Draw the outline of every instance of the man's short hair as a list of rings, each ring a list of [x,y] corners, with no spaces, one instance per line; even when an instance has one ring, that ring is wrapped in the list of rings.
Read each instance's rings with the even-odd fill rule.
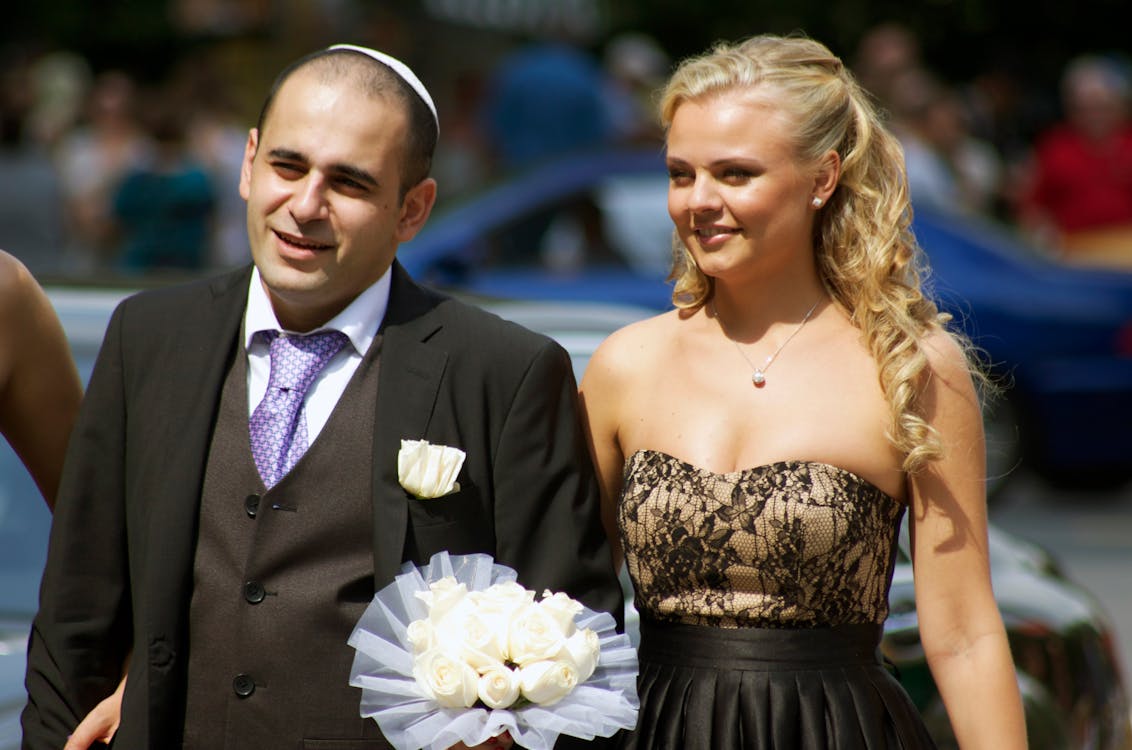
[[[323,49],[306,55],[287,66],[275,79],[261,109],[256,126],[258,131],[262,134],[278,91],[295,72],[309,67],[328,81],[351,77],[365,95],[377,97],[390,95],[405,106],[408,116],[408,130],[400,189],[401,198],[414,186],[429,176],[438,137],[438,126],[433,112],[417,92],[403,79],[384,64],[362,53],[348,49]]]

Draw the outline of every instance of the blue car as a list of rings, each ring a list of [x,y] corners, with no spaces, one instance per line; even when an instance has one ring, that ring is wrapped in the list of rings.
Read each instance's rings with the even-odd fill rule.
[[[492,297],[525,299],[605,301],[663,310],[671,307],[669,286],[665,283],[672,245],[672,226],[666,211],[667,179],[660,150],[592,153],[558,161],[496,184],[468,199],[439,207],[416,239],[402,246],[397,256],[414,277],[441,287],[459,288]]]
[[[1006,397],[989,406],[988,437],[990,448],[1004,451],[998,469],[1004,472],[1021,459],[1054,483],[1097,488],[1119,486],[1132,476],[1132,273],[1070,267],[1042,257],[1000,227],[917,208],[913,227],[932,264],[936,294],[983,351],[994,372],[1006,377]]]
[[[994,375],[1005,385],[1002,397],[988,402],[986,410],[989,490],[995,493],[1023,462],[1049,480],[1081,487],[1113,487],[1132,479],[1132,273],[1067,267],[1043,257],[1000,226],[923,209],[915,210],[914,228],[933,268],[931,283],[944,308],[952,313],[982,351]],[[615,302],[668,310],[671,288],[665,280],[672,251],[672,226],[666,210],[667,181],[660,147],[646,150],[587,153],[549,163],[493,185],[470,198],[442,208],[398,255],[412,273],[437,285],[503,298]]]

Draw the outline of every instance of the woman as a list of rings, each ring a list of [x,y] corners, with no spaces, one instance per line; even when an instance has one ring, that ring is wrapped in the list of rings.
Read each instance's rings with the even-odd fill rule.
[[[1024,748],[1026,732],[1009,649],[990,586],[985,509],[983,439],[978,400],[964,348],[920,286],[920,254],[909,228],[910,213],[901,150],[841,61],[822,45],[805,38],[761,36],[683,62],[667,85],[661,103],[670,178],[669,209],[678,237],[673,273],[675,310],[628,327],[608,338],[587,366],[582,391],[610,531],[633,579],[641,618],[640,720],[628,748],[923,748],[932,744],[910,699],[876,657],[902,514],[911,514],[918,615],[925,650],[961,747]]]

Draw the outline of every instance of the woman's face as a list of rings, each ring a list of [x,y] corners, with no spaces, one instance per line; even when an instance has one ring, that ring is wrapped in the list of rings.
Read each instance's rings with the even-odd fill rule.
[[[739,282],[749,275],[764,276],[793,263],[812,263],[812,234],[816,211],[812,203],[813,197],[829,198],[816,171],[799,162],[791,136],[796,126],[767,96],[750,90],[723,92],[685,101],[676,108],[667,135],[667,166],[669,174],[668,210],[678,233],[705,275]]]

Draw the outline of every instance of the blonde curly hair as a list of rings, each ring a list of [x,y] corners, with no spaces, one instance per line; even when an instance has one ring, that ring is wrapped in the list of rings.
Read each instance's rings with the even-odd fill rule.
[[[816,217],[814,243],[817,268],[828,294],[847,312],[853,324],[860,329],[879,370],[880,383],[889,406],[890,420],[887,437],[904,457],[904,470],[914,473],[942,454],[939,436],[922,415],[918,397],[931,370],[921,342],[926,334],[945,327],[950,319],[922,289],[927,264],[910,228],[911,214],[902,147],[884,125],[870,98],[842,63],[826,46],[803,36],[760,35],[738,43],[720,43],[706,54],[682,61],[662,92],[659,115],[666,130],[682,102],[731,89],[763,87],[771,89],[777,106],[792,117],[799,160],[815,163],[832,149],[841,157],[841,173],[837,188]],[[676,238],[669,281],[674,281],[673,302],[680,309],[698,309],[713,295],[713,282],[699,269],[687,247]]]

